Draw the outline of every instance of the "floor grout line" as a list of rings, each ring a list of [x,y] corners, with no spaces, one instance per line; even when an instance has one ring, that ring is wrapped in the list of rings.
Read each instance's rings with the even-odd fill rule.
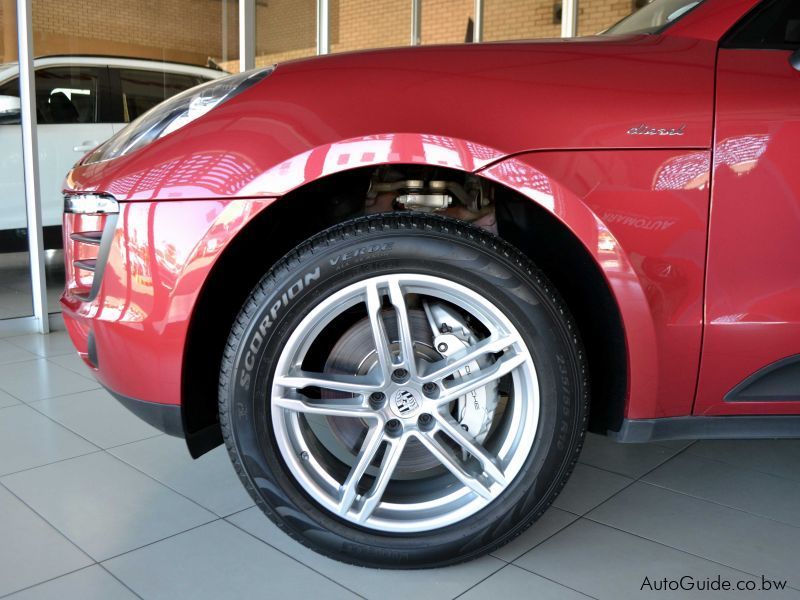
[[[100,448],[84,453],[55,460],[50,462],[7,473],[0,474],[0,482],[1,484],[3,479],[16,475],[30,471],[42,468],[72,460],[100,453],[104,450]]]
[[[144,475],[158,484],[188,500],[205,511],[219,518],[224,518],[216,513],[212,510],[204,506],[197,501],[143,470],[108,451],[104,449],[103,451],[114,459],[122,464],[131,468]],[[154,438],[146,438],[150,440]]]
[[[800,525],[795,523],[791,523],[772,517],[752,512],[742,508],[733,506],[707,498],[699,496],[663,485],[647,481],[642,481],[638,483],[673,493],[709,504],[749,515],[750,516],[791,527],[795,529],[800,529]]]
[[[452,600],[456,600],[464,595],[490,578],[499,573],[503,570],[509,567],[514,566],[507,562],[502,559],[497,559],[504,563],[497,569],[491,572],[472,585],[455,596],[452,597]]]
[[[130,587],[127,583],[110,571],[105,565],[101,563],[97,563],[97,566],[101,568],[105,572],[117,581],[123,586],[130,591],[133,595],[141,600],[144,600],[144,598]]]
[[[97,561],[63,532],[43,516],[42,514],[32,507],[7,486],[0,479],[0,486],[20,502],[20,503],[37,516],[53,530],[61,536],[94,564],[97,564]],[[72,572],[78,571],[92,565],[87,565],[78,569],[74,569]],[[70,573],[66,573],[58,576],[62,576]],[[57,578],[57,577],[46,580],[46,581]],[[44,582],[38,582],[37,585]]]
[[[669,544],[645,536],[634,532],[628,531],[617,526],[613,525],[588,517],[581,518],[596,524],[658,545],[672,550],[678,552],[721,566],[751,577],[756,578],[767,574],[763,573],[757,574],[746,571],[738,567],[701,555],[694,553],[684,549],[675,547]],[[794,588],[787,583],[787,587],[794,589]]]
[[[98,385],[83,390],[79,390],[71,392],[29,400],[25,400],[16,395],[4,388],[0,386],[0,391],[4,392],[24,405],[29,405],[37,402],[41,402],[47,400],[58,399],[63,397],[95,391],[99,389],[103,389],[101,385],[95,380],[94,381],[76,374],[62,366],[52,363],[51,364],[67,371],[72,375],[75,375],[88,381],[92,381]]]
[[[273,545],[233,522],[229,521],[227,517],[223,520],[232,526],[290,559],[307,568],[340,587],[354,594],[360,598],[366,599],[366,597],[344,585],[344,584],[333,579],[312,566],[305,563],[299,559],[285,552],[279,548]],[[256,505],[255,507],[263,518],[268,518]],[[280,533],[289,537],[286,533]]]
[[[84,566],[40,581],[12,591],[5,594],[0,595],[0,600],[37,587],[59,579],[99,565],[95,560],[92,563]]]
[[[751,467],[738,465],[719,458],[711,457],[701,454],[690,452],[686,453],[693,457],[721,464],[733,470],[740,470],[752,473],[757,473],[775,478],[800,484],[800,479],[786,476]],[[800,440],[794,440],[800,443]],[[753,440],[745,440],[749,442]]]

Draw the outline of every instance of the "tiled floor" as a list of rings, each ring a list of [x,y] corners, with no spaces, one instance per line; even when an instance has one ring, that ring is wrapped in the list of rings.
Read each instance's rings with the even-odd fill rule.
[[[0,256],[0,320],[32,315],[32,301],[29,256],[28,252],[13,252],[1,251]],[[59,250],[46,250],[44,258],[48,304],[50,313],[59,311],[59,298],[63,290],[65,277],[63,251]]]
[[[180,440],[162,435],[128,413],[97,385],[72,351],[64,332],[49,335],[0,338],[0,595],[17,599],[210,598],[398,598],[541,599],[667,597],[728,597],[721,593],[639,591],[644,581],[687,576],[736,580],[788,579],[791,590],[734,594],[735,598],[800,598],[800,441],[706,442],[621,446],[591,435],[573,478],[555,504],[533,528],[489,557],[451,568],[414,572],[370,570],[340,564],[311,552],[285,536],[254,507],[237,480],[222,447],[193,462]]]

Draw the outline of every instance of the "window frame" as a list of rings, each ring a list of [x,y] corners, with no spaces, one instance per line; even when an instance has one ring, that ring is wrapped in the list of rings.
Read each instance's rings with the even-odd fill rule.
[[[765,12],[769,10],[775,5],[786,0],[764,0],[755,6],[736,23],[722,38],[719,45],[720,49],[739,50],[757,50],[770,51],[793,52],[800,50],[800,42],[792,44],[787,43],[771,45],[752,45],[736,43],[735,38]]]
[[[199,74],[188,73],[172,70],[163,70],[132,66],[117,66],[113,65],[109,67],[110,88],[113,98],[109,101],[112,107],[110,113],[118,120],[110,121],[116,123],[127,123],[124,118],[124,109],[121,71],[140,71],[159,74],[167,73],[172,75],[199,79],[198,85],[212,80]]]
[[[37,67],[34,68],[34,83],[39,72],[55,69],[70,68],[77,68],[90,69],[96,71],[97,81],[96,102],[95,119],[83,125],[111,123],[112,121],[108,120],[109,94],[109,84],[108,67],[104,65],[77,65],[73,63],[62,63],[60,64],[50,64]],[[19,75],[18,75],[2,83],[3,86],[16,82],[17,97],[19,97]],[[36,125],[55,125],[59,126],[64,125],[76,125],[76,123],[40,123]],[[0,122],[0,126],[7,125],[20,125],[19,120],[5,123]]]
[[[72,125],[93,125],[107,123],[104,119],[105,113],[106,98],[108,86],[108,68],[103,65],[88,65],[69,63],[41,66],[34,69],[34,81],[38,77],[40,72],[61,69],[78,69],[88,71],[92,71],[97,78],[96,102],[95,117],[92,121],[85,123],[37,123],[40,125],[53,125],[57,126]]]

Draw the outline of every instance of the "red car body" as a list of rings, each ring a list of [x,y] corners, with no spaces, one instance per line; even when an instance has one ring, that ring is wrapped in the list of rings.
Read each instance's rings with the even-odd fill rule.
[[[101,382],[118,396],[160,407],[182,407],[182,428],[157,416],[145,417],[173,433],[192,435],[214,423],[192,426],[187,414],[197,400],[189,387],[199,368],[190,362],[190,345],[202,296],[220,292],[214,270],[255,221],[284,218],[278,210],[304,189],[352,170],[383,165],[427,165],[476,174],[542,207],[577,240],[602,274],[624,328],[624,387],[615,437],[631,441],[656,438],[661,423],[696,417],[688,437],[735,435],[735,426],[710,427],[718,416],[800,415],[800,378],[795,367],[800,347],[800,172],[795,141],[800,138],[800,73],[789,64],[790,51],[725,49],[719,41],[759,0],[708,0],[662,34],[442,47],[421,47],[330,56],[280,65],[269,77],[179,130],[132,154],[105,162],[77,165],[67,178],[65,193],[88,192],[114,195],[121,209],[110,231],[102,278],[88,297],[95,276],[74,261],[97,259],[98,248],[72,239],[75,232],[102,229],[106,217],[65,215],[65,241],[68,281],[61,305],[70,336]],[[288,220],[279,224],[289,232],[296,224]],[[756,436],[750,419],[742,426]]]

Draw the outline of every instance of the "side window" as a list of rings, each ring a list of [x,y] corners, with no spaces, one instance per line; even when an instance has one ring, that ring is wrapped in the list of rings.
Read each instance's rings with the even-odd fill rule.
[[[123,114],[124,122],[131,122],[161,102],[170,97],[205,81],[203,77],[154,71],[131,69],[119,69],[120,86],[122,95]]]
[[[723,42],[722,46],[726,48],[795,50],[800,48],[800,2],[796,0],[767,0],[733,30]]]
[[[56,67],[37,70],[35,76],[37,119],[40,124],[98,123],[98,93],[100,76],[97,68],[78,67]]]

